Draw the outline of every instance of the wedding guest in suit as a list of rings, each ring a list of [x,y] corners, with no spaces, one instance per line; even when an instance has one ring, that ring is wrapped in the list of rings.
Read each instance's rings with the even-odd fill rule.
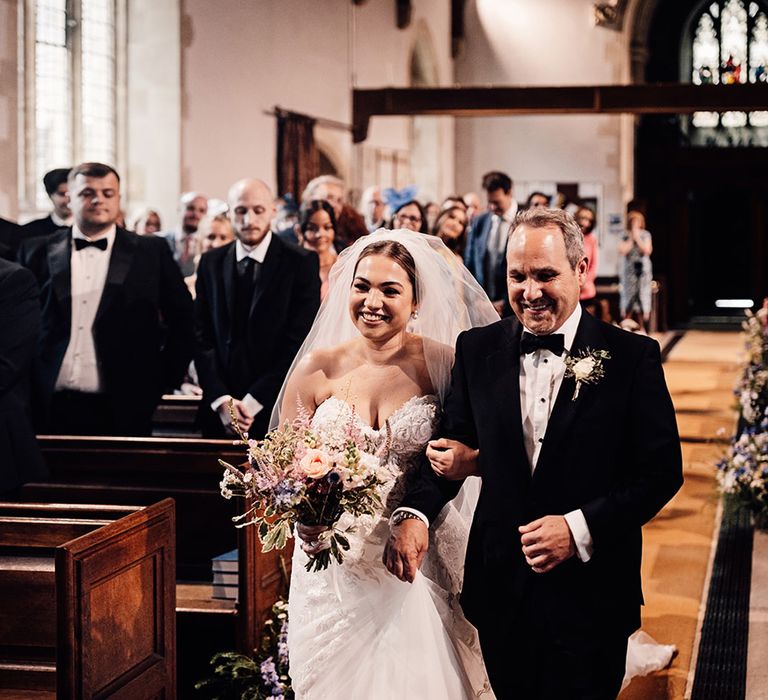
[[[37,444],[31,420],[30,403],[30,371],[40,329],[39,291],[32,273],[19,265],[0,259],[0,326],[3,330],[0,334],[0,456],[0,495],[4,498],[12,497],[16,489],[24,483],[46,476],[46,469]]]
[[[161,219],[159,214],[156,210],[146,207],[134,213],[129,222],[128,229],[140,235],[155,234],[159,233],[162,229]]]
[[[22,241],[19,261],[34,273],[40,288],[43,322],[39,345],[40,355],[35,374],[45,431],[64,434],[150,435],[152,413],[163,391],[178,386],[190,359],[192,343],[192,301],[165,242],[153,236],[139,236],[114,225],[119,213],[120,179],[113,167],[99,163],[82,163],[71,170],[69,180],[74,224],[48,237]]]
[[[223,437],[236,434],[231,422],[230,400],[241,429],[258,439],[266,432],[273,405],[291,362],[309,329],[319,306],[320,284],[318,259],[316,255],[272,234],[270,224],[275,212],[274,197],[268,186],[260,180],[246,179],[234,184],[229,191],[230,215],[237,241],[203,254],[198,267],[195,304],[196,330],[195,363],[203,393],[200,421],[204,436]]]
[[[203,195],[197,192],[184,192],[181,197],[179,204],[180,220],[176,230],[167,231],[157,234],[166,240],[171,249],[174,258],[185,277],[194,273],[195,265],[195,257],[198,253],[195,235],[201,220],[208,213],[208,199]]]
[[[47,172],[43,179],[44,188],[53,205],[53,210],[48,216],[28,222],[22,228],[22,239],[30,238],[38,236],[47,236],[62,228],[72,226],[72,213],[70,205],[68,178],[70,168],[59,168]]]
[[[360,208],[363,213],[366,225],[369,232],[385,227],[386,221],[386,203],[383,198],[380,187],[372,186],[365,189],[361,197]]]
[[[301,197],[302,204],[319,199],[325,199],[333,207],[336,220],[337,235],[335,241],[336,250],[340,251],[369,232],[362,215],[345,201],[345,185],[342,179],[329,175],[321,175],[308,183]]]
[[[484,175],[482,185],[487,194],[488,204],[488,211],[475,217],[469,232],[464,256],[466,266],[481,285],[499,312],[502,313],[506,287],[505,280],[506,276],[505,255],[507,238],[517,212],[518,207],[512,192],[512,181],[505,173],[494,171]]]
[[[321,301],[325,299],[328,288],[328,281],[330,269],[336,262],[338,255],[333,245],[336,233],[336,223],[333,209],[328,202],[321,200],[313,200],[302,207],[299,224],[296,225],[296,234],[300,243],[305,249],[314,251],[318,256],[321,285],[320,292]]]
[[[0,258],[13,261],[15,260],[17,248],[21,237],[22,227],[15,223],[2,218],[0,218]]]
[[[599,311],[596,301],[596,290],[595,281],[597,276],[598,262],[598,242],[594,232],[595,224],[595,214],[591,209],[581,205],[574,216],[583,234],[584,248],[588,263],[586,279],[580,294],[580,301],[585,310],[594,315],[598,315]]]
[[[423,206],[416,200],[411,199],[397,206],[394,212],[389,229],[405,229],[420,233],[428,233],[428,221],[427,214]]]
[[[588,268],[580,229],[569,213],[535,208],[520,215],[508,246],[508,293],[515,317],[459,335],[452,379],[437,440],[426,450],[429,460],[396,511],[385,563],[400,579],[412,581],[429,545],[428,526],[476,466],[483,478],[466,554],[461,604],[468,619],[476,626],[493,689],[498,698],[616,698],[624,675],[628,635],[640,626],[641,586],[641,529],[682,485],[682,463],[674,410],[664,379],[658,342],[607,325],[582,311],[578,296]]]

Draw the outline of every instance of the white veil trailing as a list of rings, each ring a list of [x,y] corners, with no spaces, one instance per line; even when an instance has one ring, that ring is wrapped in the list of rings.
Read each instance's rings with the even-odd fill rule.
[[[449,386],[455,341],[461,331],[497,321],[499,317],[484,291],[455,255],[437,237],[402,229],[394,230],[381,229],[359,239],[350,247],[342,251],[329,274],[329,291],[305,340],[291,366],[288,377],[305,355],[313,350],[335,346],[358,336],[358,332],[350,316],[348,301],[358,259],[365,248],[380,241],[396,241],[407,249],[415,262],[417,283],[418,318],[411,321],[408,331],[437,342],[425,344],[425,357],[434,389],[442,402]],[[270,428],[279,425],[280,408],[285,397],[286,380],[280,392],[271,417]]]

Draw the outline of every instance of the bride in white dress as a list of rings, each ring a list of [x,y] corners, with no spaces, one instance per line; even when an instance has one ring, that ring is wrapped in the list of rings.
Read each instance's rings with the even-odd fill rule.
[[[389,532],[389,517],[399,503],[439,422],[441,402],[448,387],[455,340],[461,330],[499,320],[483,290],[437,238],[405,231],[380,231],[361,239],[342,253],[330,273],[328,295],[292,368],[273,415],[273,424],[294,417],[300,405],[311,412],[316,426],[331,422],[351,423],[378,446],[391,476],[383,486],[381,512],[353,523],[344,516],[337,527],[349,528],[350,548],[343,563],[319,572],[305,571],[307,543],[295,547],[289,598],[289,637],[290,672],[296,697],[301,700],[352,698],[363,700],[494,698],[485,671],[475,629],[465,620],[458,603],[467,535],[479,488],[477,477],[467,479],[459,496],[446,506],[430,530],[430,550],[413,584],[401,582],[383,567],[382,556]],[[302,533],[306,540],[319,534],[306,527]]]
[[[289,632],[290,674],[298,699],[362,698],[367,700],[492,698],[474,629],[463,617],[458,602],[469,519],[474,505],[471,481],[465,488],[465,498],[447,508],[432,530],[434,548],[414,584],[403,583],[386,571],[381,559],[389,531],[389,516],[400,501],[438,424],[441,400],[447,388],[455,338],[461,330],[499,319],[481,288],[437,238],[403,231],[382,231],[362,239],[342,254],[330,274],[329,294],[294,365],[281,402],[281,420],[293,418],[299,404],[313,413],[313,424],[351,422],[380,449],[390,476],[382,488],[383,509],[376,516],[357,521],[349,536],[351,546],[341,566],[334,563],[324,572],[306,572],[307,556],[300,546],[295,548],[289,602]],[[342,517],[340,529],[353,525]]]

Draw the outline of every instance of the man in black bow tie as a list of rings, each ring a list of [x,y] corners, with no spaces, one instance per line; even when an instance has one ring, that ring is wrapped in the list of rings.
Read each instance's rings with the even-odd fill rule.
[[[108,165],[86,162],[70,170],[68,184],[74,225],[44,238],[24,240],[19,251],[20,262],[34,272],[40,287],[43,320],[36,371],[36,407],[41,431],[60,434],[151,435],[151,415],[163,391],[176,387],[182,378],[192,354],[192,301],[166,242],[151,236],[140,237],[115,225],[120,211],[120,183],[118,173]]]
[[[628,636],[640,625],[641,526],[658,512],[682,484],[681,456],[674,412],[664,379],[657,342],[624,332],[583,313],[578,302],[587,267],[581,231],[572,217],[561,210],[533,209],[519,215],[507,248],[508,294],[515,317],[461,334],[457,343],[455,365],[438,441],[426,451],[434,468],[427,464],[401,504],[408,516],[393,515],[393,528],[385,559],[389,569],[404,580],[411,580],[428,547],[427,524],[434,521],[444,504],[458,493],[462,478],[476,470],[482,477],[482,487],[469,538],[461,603],[469,620],[477,627],[490,680],[498,698],[616,698],[623,677]],[[465,460],[466,446],[479,450],[479,461]],[[574,362],[582,357],[585,361],[576,373]]]

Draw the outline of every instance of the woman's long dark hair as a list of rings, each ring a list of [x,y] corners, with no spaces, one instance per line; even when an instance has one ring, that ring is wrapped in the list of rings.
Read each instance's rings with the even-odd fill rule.
[[[299,226],[303,235],[308,228],[311,217],[318,211],[325,211],[329,216],[335,235],[338,233],[334,211],[330,204],[324,200],[312,200],[302,206],[300,211]]]

